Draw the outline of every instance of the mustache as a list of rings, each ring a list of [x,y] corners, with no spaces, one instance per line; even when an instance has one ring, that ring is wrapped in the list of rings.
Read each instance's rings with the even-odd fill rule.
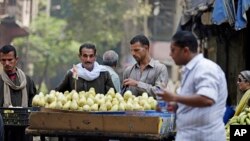
[[[85,64],[92,64],[92,62],[85,62]]]

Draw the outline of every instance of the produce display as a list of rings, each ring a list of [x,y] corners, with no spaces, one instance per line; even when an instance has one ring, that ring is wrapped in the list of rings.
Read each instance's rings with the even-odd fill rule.
[[[110,111],[136,111],[151,110],[155,110],[157,105],[157,101],[151,96],[150,96],[145,92],[140,96],[137,97],[133,95],[131,91],[129,90],[126,91],[123,96],[119,93],[115,93],[114,89],[110,88],[108,92],[105,94],[96,93],[94,88],[90,88],[89,91],[85,91],[77,92],[74,90],[70,91],[72,92],[66,91],[63,93],[53,90],[52,90],[47,94],[45,94],[41,92],[39,94],[35,95],[32,101],[32,106],[44,107],[46,108],[66,110],[79,111],[103,111],[101,112]]]
[[[238,116],[233,116],[226,125],[225,127],[226,131],[227,141],[230,141],[230,125],[250,125],[250,107],[246,107]]]

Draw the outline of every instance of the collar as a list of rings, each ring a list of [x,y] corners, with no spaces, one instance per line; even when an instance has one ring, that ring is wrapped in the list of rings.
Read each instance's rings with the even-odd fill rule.
[[[10,79],[11,81],[12,79],[12,81],[16,79],[17,75],[15,71],[14,73],[9,73],[7,74]]]
[[[182,72],[184,72],[192,70],[194,66],[198,63],[198,61],[204,58],[203,54],[199,54],[197,55],[193,58],[182,68]]]
[[[100,65],[109,70],[114,70],[114,68],[110,66],[106,65]]]
[[[156,60],[155,60],[152,58],[151,58],[149,63],[146,65],[153,68],[155,66],[156,62]],[[140,65],[137,63],[133,65],[137,66],[136,67],[140,68]]]
[[[16,72],[12,73],[9,73],[7,74],[9,77],[17,75],[16,74]]]

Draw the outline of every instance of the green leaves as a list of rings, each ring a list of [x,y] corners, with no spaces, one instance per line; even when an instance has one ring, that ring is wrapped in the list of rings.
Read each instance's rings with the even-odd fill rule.
[[[41,15],[34,20],[31,26],[30,31],[31,31],[29,37],[25,38],[21,38],[14,40],[14,44],[18,47],[19,56],[27,56],[27,58],[22,57],[21,62],[25,66],[22,66],[27,68],[28,64],[33,64],[33,74],[35,74],[33,78],[40,87],[41,83],[46,80],[49,81],[52,77],[57,77],[61,78],[61,76],[57,76],[58,74],[58,69],[61,69],[66,74],[66,70],[72,67],[72,64],[79,61],[77,56],[80,43],[67,37],[66,30],[65,32],[66,21],[61,19],[57,19],[52,17],[48,17],[44,15]]]
[[[20,61],[25,71],[31,71],[26,67],[31,64],[33,65],[33,78],[39,86],[42,82],[46,80],[46,84],[52,88],[54,88],[62,78],[62,75],[75,64],[79,62],[78,54],[78,50],[81,44],[85,42],[92,42],[96,44],[97,50],[97,54],[101,54],[108,49],[114,49],[126,44],[131,36],[139,32],[141,33],[146,31],[147,25],[147,17],[150,16],[152,7],[144,1],[138,0],[60,0],[60,9],[53,12],[53,4],[51,5],[51,9],[50,15],[59,17],[57,18],[48,16],[47,9],[47,1],[41,0],[38,8],[39,10],[38,17],[32,21],[29,37],[15,39],[14,43],[18,48],[18,55],[22,57]],[[54,84],[49,84],[55,80]]]

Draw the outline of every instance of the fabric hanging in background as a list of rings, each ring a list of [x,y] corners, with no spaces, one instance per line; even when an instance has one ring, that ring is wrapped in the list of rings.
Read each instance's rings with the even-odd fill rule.
[[[192,16],[193,16],[197,15],[200,11],[204,11],[208,9],[214,2],[214,0],[183,0],[182,4],[183,8],[183,16],[181,18],[181,22],[180,20],[181,25],[183,25],[187,23],[187,22],[191,20]]]
[[[228,22],[231,26],[234,26],[235,20],[235,13],[234,0],[215,0],[214,5],[214,7],[212,15],[212,19],[211,19],[213,24],[220,25],[220,24]]]
[[[241,30],[242,28],[246,28],[247,24],[247,20],[246,11],[249,9],[250,5],[250,0],[238,0],[238,5],[236,18],[235,27],[236,30]]]
[[[237,4],[237,8],[236,10],[234,0],[215,0],[214,4],[214,8],[212,13],[212,17],[211,20],[213,24],[220,25],[223,23],[228,23],[236,30],[240,30],[247,27],[247,18],[246,13],[250,6],[250,0],[238,0]]]
[[[203,13],[208,12],[208,14],[211,10],[214,0],[183,0],[181,4],[183,7],[183,14],[181,18],[179,26],[179,30],[185,30],[192,31],[198,39],[203,39],[210,35],[208,35],[208,32],[207,27],[204,25],[208,25],[209,22],[206,21],[205,24],[202,23],[201,18],[203,14]]]

